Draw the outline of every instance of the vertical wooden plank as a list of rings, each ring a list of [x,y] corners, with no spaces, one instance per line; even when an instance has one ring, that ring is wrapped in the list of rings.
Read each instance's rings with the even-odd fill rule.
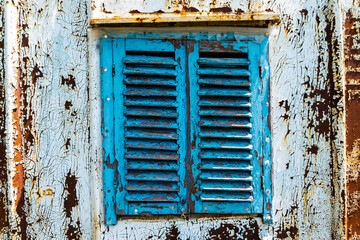
[[[200,177],[201,171],[198,166],[201,164],[199,156],[199,145],[200,141],[199,134],[199,119],[200,121],[199,112],[199,102],[198,89],[199,91],[197,70],[199,69],[197,61],[199,58],[199,43],[195,41],[186,41],[187,69],[187,83],[188,87],[187,90],[188,106],[187,110],[188,128],[188,152],[186,168],[188,182],[188,213],[198,213],[202,212],[202,203],[200,199],[201,189],[200,191],[201,182]]]
[[[113,39],[113,76],[114,81],[113,85],[114,91],[114,135],[115,157],[115,162],[117,167],[116,184],[116,214],[127,214],[128,205],[125,199],[126,192],[125,188],[126,184],[125,177],[126,172],[125,165],[126,162],[124,157],[125,153],[124,142],[124,124],[125,120],[124,111],[124,98],[123,93],[125,89],[125,86],[123,82],[124,77],[123,72],[124,65],[123,60],[126,54],[125,49],[125,39]]]
[[[264,154],[263,163],[263,194],[264,198],[263,203],[263,221],[268,224],[272,223],[272,185],[271,172],[272,168],[271,153],[271,132],[270,119],[269,108],[270,110],[269,91],[270,69],[268,58],[268,36],[265,36],[265,39],[261,43],[260,48],[261,54],[260,58],[260,62],[262,85],[261,95],[262,97],[262,118],[263,142],[262,140],[263,148],[263,156]]]
[[[262,86],[259,69],[260,51],[260,46],[257,42],[249,41],[248,46],[248,57],[250,61],[249,69],[251,73],[249,78],[251,83],[251,94],[252,92],[251,101],[252,104],[251,109],[252,116],[251,121],[252,126],[251,130],[252,138],[251,143],[253,146],[252,154],[253,156],[251,163],[252,167],[253,187],[253,197],[252,208],[251,212],[256,213],[262,213],[262,207],[263,197],[261,187],[262,170],[261,166],[264,158],[262,150],[263,139],[262,138],[262,116],[261,118],[262,100],[261,96]]]
[[[113,85],[112,68],[112,40],[105,38],[101,39],[101,57],[100,61],[101,67],[101,96],[103,116],[103,124],[102,128],[103,140],[103,169],[104,191],[105,220],[107,225],[112,225],[116,223],[115,200],[115,190],[114,179],[116,170],[114,164],[114,131],[113,127],[114,123],[114,115],[113,117],[114,103],[113,99],[114,97]]]
[[[180,156],[179,161],[178,159],[179,169],[178,173],[180,178],[179,186],[180,208],[181,214],[185,214],[188,206],[187,199],[186,166],[185,162],[188,157],[187,152],[187,124],[188,126],[187,117],[187,85],[187,80],[186,51],[184,41],[177,40],[175,45],[178,46],[175,50],[175,60],[179,63],[176,67],[176,72],[178,73],[176,78],[178,95],[177,98],[178,106],[177,111],[179,115],[177,120],[178,124],[177,132],[179,136],[178,142],[179,146],[178,152]]]

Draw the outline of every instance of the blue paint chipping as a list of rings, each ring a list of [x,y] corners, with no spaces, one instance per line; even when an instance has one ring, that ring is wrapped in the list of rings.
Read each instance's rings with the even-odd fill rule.
[[[269,68],[267,52],[268,40],[266,36],[235,37],[232,32],[216,38],[205,33],[171,34],[131,33],[101,39],[101,97],[103,106],[104,192],[104,201],[107,226],[115,224],[117,216],[126,215],[156,215],[206,213],[244,213],[263,214],[265,223],[272,223],[271,206],[271,140],[269,122]]]

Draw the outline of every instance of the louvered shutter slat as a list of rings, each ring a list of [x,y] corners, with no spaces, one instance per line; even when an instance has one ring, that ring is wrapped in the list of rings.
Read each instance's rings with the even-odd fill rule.
[[[137,77],[134,77],[130,78],[124,79],[124,83],[126,84],[139,85],[157,85],[172,86],[176,86],[177,83],[176,82],[174,79],[170,79],[157,77],[141,77],[143,78]]]
[[[176,161],[166,161],[168,162],[155,160],[154,161],[138,160],[129,160],[126,166],[126,169],[143,170],[156,170],[171,171],[175,171],[179,170],[179,166]]]
[[[200,58],[198,61],[199,65],[205,66],[220,67],[230,67],[245,66],[249,65],[250,61],[248,59],[234,58]]]
[[[143,67],[131,67],[124,69],[123,73],[129,75],[141,75],[162,76],[176,76],[177,74],[175,70],[171,69],[164,69],[145,67],[145,66]]]
[[[203,89],[199,90],[198,94],[201,96],[219,96],[226,97],[224,96],[235,97],[249,97],[251,96],[251,92],[247,90],[241,89],[227,88],[229,89],[217,88],[208,88],[204,87]]]
[[[199,79],[198,82],[199,84],[210,85],[231,86],[250,86],[250,82],[248,80],[242,79],[222,79],[216,78],[218,79]]]
[[[161,139],[174,140],[178,139],[178,134],[174,133],[176,132],[172,130],[165,131],[167,130],[162,130],[152,129],[151,131],[146,129],[138,129],[134,128],[134,129],[129,130],[125,133],[125,137],[130,138],[136,138],[155,139]]]
[[[128,191],[139,191],[139,190],[143,191],[158,192],[177,192],[179,191],[179,187],[177,183],[167,182],[163,182],[155,184],[150,185],[145,182],[141,182],[137,181],[135,182],[131,182],[127,184],[126,189]]]
[[[179,156],[177,153],[161,151],[162,152],[149,151],[145,151],[137,150],[135,151],[131,149],[128,149],[125,155],[125,158],[128,159],[138,159],[157,160],[172,160],[176,161],[179,160]]]
[[[143,87],[133,86],[129,85],[129,86],[125,92],[124,95],[133,96],[161,96],[166,97],[177,96],[177,93],[175,89],[171,88],[150,87]]]
[[[139,55],[135,56],[133,55],[131,56],[126,56],[123,60],[124,63],[132,64],[136,64],[151,65],[172,66],[174,66],[178,64],[173,58],[169,57],[165,57],[149,56],[143,56]]]
[[[198,74],[203,75],[223,76],[238,76],[236,77],[250,76],[250,72],[248,70],[238,69],[231,69],[219,68],[215,69],[209,68],[205,68],[203,69],[199,69],[197,72]]]
[[[147,98],[140,97],[136,97],[128,96],[124,101],[124,105],[127,106],[136,106],[163,107],[176,107],[179,105],[178,104],[175,100],[169,99],[159,99],[159,97]]]
[[[135,109],[130,109],[125,111],[125,114],[128,116],[143,116],[152,117],[171,118],[176,118],[178,117],[178,113],[174,110],[170,109],[158,109],[140,108],[133,108]]]
[[[142,118],[138,118],[130,119],[128,118],[127,122],[125,122],[125,126],[129,127],[133,127],[152,128],[169,128],[176,129],[178,126],[175,121],[160,119],[154,119],[150,121],[146,118],[140,119]]]
[[[203,128],[201,132],[199,133],[200,137],[215,138],[221,138],[240,139],[251,139],[252,135],[245,129],[237,129],[232,128],[228,129],[218,128]]]

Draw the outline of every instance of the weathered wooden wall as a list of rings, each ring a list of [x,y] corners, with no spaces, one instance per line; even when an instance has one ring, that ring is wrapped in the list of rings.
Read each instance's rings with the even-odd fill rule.
[[[360,191],[360,180],[359,176],[360,166],[360,86],[360,43],[359,39],[360,29],[360,13],[359,2],[355,1],[354,3],[350,2],[344,5],[343,11],[344,41],[345,73],[345,104],[346,108],[345,112],[346,122],[346,206],[345,222],[346,226],[346,235],[347,239],[359,239],[360,235]]]
[[[341,239],[344,234],[344,124],[342,29],[341,2],[329,0],[286,1],[282,0],[246,0],[232,1],[194,0],[190,1],[168,0],[60,0],[56,1],[42,0],[3,0],[0,9],[0,65],[0,231],[2,239],[250,239]],[[96,29],[89,29],[89,19],[116,16],[131,12],[229,12],[240,13],[273,12],[281,14],[281,21],[269,27],[271,78],[271,107],[273,178],[273,203],[274,225],[264,225],[260,218],[241,218],[229,219],[205,218],[185,220],[179,219],[136,219],[120,220],[114,227],[106,227],[103,223],[102,194],[102,169],[100,125],[101,121],[99,79],[99,48],[98,41],[101,31]]]

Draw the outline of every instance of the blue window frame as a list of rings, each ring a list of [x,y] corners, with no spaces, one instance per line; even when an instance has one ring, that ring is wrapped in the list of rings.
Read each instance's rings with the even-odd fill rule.
[[[217,34],[195,33],[162,33],[158,34],[146,33],[129,33],[101,39],[101,89],[103,116],[104,182],[104,200],[107,225],[115,224],[118,215],[137,215],[217,213],[238,214],[263,214],[264,222],[271,223],[271,154],[269,120],[269,84],[268,39],[266,35],[240,36],[230,33]]]

